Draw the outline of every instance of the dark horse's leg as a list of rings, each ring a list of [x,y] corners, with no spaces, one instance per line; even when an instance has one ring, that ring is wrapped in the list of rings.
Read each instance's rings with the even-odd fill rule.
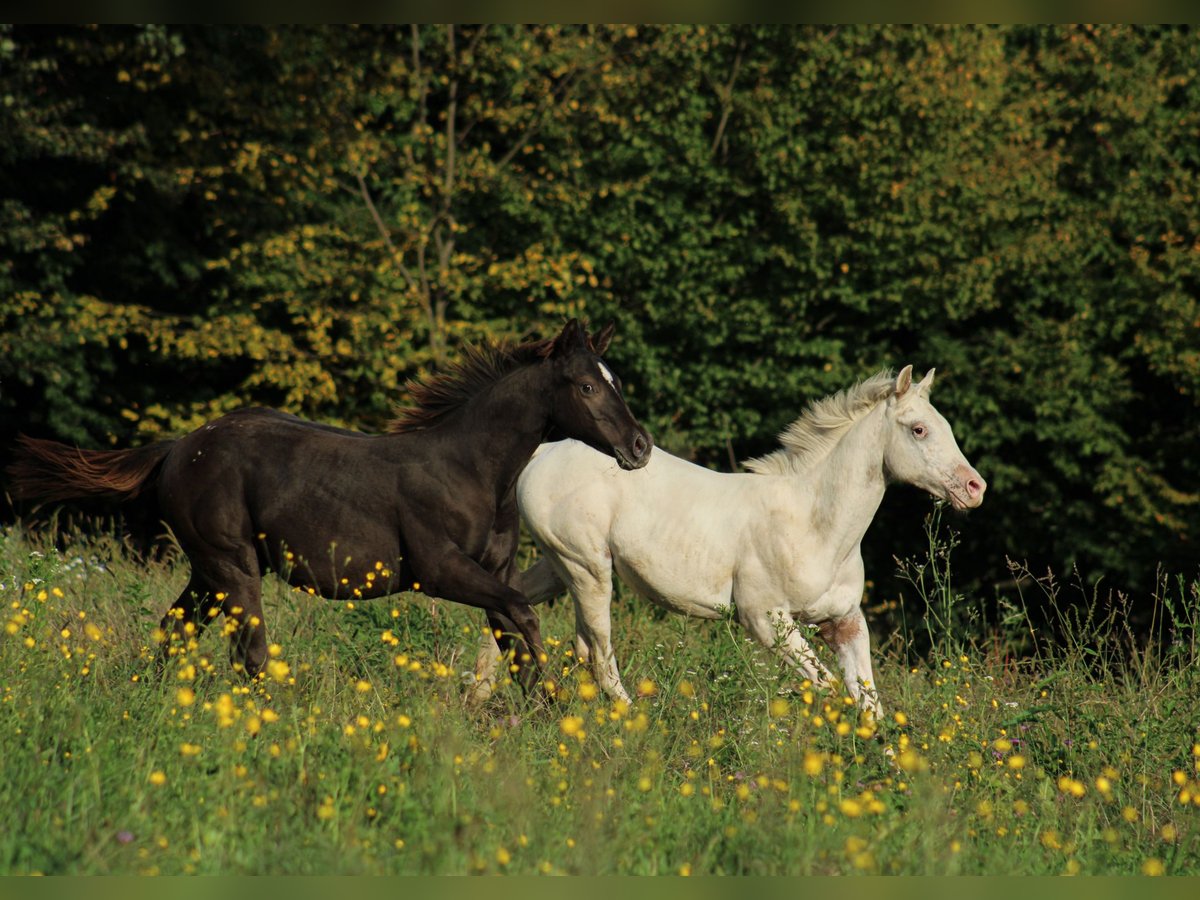
[[[544,666],[548,660],[541,637],[538,617],[523,597],[517,602],[512,604],[505,609],[506,616],[516,625],[516,632],[522,639],[523,648],[510,638],[506,644],[512,646],[516,663],[519,667],[517,675],[522,687],[527,691],[531,690],[536,684]],[[508,653],[503,634],[499,645],[502,653]]]
[[[198,640],[208,623],[219,611],[219,605],[209,595],[204,586],[193,578],[189,580],[181,593],[162,618],[159,629],[163,632],[162,661],[166,661],[171,657],[184,652],[190,639]]]
[[[267,649],[261,597],[262,569],[254,541],[255,530],[247,500],[247,485],[260,463],[255,462],[256,433],[237,430],[247,427],[241,418],[232,424],[222,419],[180,440],[164,464],[158,487],[161,510],[191,565],[191,579],[164,619],[164,631],[185,639],[189,621],[197,631],[215,619],[215,609],[224,613],[223,631],[229,636],[231,663],[253,677],[266,665]]]
[[[164,649],[164,658],[186,646],[190,636],[198,637],[219,611],[225,614],[225,626],[230,638],[230,657],[235,670],[241,669],[252,677],[262,670],[267,658],[267,647],[261,600],[261,575],[253,550],[248,546],[241,551],[224,554],[188,552],[193,574],[184,590],[164,616],[161,627],[168,637]]]
[[[524,690],[529,691],[535,686],[542,665],[547,658],[541,642],[540,629],[536,615],[525,605],[517,608],[518,619],[490,610],[486,612],[488,623],[495,643],[498,647],[501,661],[509,666]]]
[[[486,614],[493,646],[498,646],[500,659],[503,664],[510,667],[507,671],[514,674],[519,671],[518,655],[521,651],[515,638],[516,632],[516,626],[511,620],[504,616],[488,611]]]
[[[480,643],[475,665],[475,681],[469,692],[468,703],[475,706],[487,699],[494,692],[500,672],[499,665],[510,666],[503,640],[495,638],[497,630],[504,631],[489,619],[490,633]],[[567,592],[566,584],[554,569],[548,557],[544,557],[525,571],[517,571],[515,561],[511,567],[506,581],[528,598],[529,605],[539,605]],[[579,663],[587,663],[586,648],[577,636],[575,649]]]
[[[537,684],[546,657],[537,616],[522,593],[505,584],[454,545],[442,542],[435,548],[421,548],[419,542],[410,538],[410,551],[421,582],[426,593],[480,608],[486,611],[492,629],[502,633],[498,641],[503,651],[512,646],[514,637],[519,637],[525,647],[516,647],[515,662],[518,667],[518,681],[527,692]]]

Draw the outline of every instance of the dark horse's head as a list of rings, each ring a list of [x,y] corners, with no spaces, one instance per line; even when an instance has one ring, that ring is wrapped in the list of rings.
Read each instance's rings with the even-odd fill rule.
[[[548,345],[546,357],[558,376],[552,383],[552,437],[573,437],[614,458],[623,470],[642,468],[649,460],[654,440],[632,415],[621,393],[621,382],[601,358],[612,338],[616,326],[610,324],[595,335],[589,335],[577,319],[572,319]]]

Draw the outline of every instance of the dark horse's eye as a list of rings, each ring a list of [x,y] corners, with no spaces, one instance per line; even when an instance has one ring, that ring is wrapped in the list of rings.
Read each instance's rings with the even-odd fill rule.
[[[585,394],[593,394],[596,389],[592,383],[588,382],[584,382],[584,383],[580,385],[580,390]]]

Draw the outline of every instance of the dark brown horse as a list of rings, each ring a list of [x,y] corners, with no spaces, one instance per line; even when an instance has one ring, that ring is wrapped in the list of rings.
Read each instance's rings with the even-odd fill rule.
[[[385,435],[368,435],[313,423],[267,408],[247,408],[223,416],[180,439],[122,451],[91,451],[22,436],[18,459],[9,469],[14,497],[41,503],[96,496],[125,501],[153,489],[159,516],[169,526],[192,565],[190,579],[163,619],[166,653],[222,611],[231,623],[233,665],[253,675],[263,668],[268,653],[261,600],[261,577],[272,570],[293,585],[327,598],[376,597],[411,588],[483,609],[504,650],[515,649],[514,636],[522,638],[534,664],[522,667],[521,680],[526,689],[536,682],[544,652],[537,617],[513,583],[519,523],[514,493],[516,480],[538,445],[550,437],[574,437],[615,458],[623,469],[639,468],[648,461],[653,441],[628,410],[617,380],[600,358],[612,337],[613,325],[592,337],[573,319],[556,338],[519,345],[471,349],[458,367],[424,384],[409,385],[418,406],[402,412]]]

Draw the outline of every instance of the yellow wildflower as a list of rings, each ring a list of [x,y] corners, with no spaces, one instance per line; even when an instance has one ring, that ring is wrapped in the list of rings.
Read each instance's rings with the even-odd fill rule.
[[[563,718],[560,723],[560,730],[569,737],[575,737],[581,741],[586,737],[586,733],[583,728],[584,722],[583,718],[579,716],[570,715]]]
[[[824,766],[824,760],[822,755],[810,750],[805,753],[802,765],[805,773],[811,777],[815,777],[821,774]]]

